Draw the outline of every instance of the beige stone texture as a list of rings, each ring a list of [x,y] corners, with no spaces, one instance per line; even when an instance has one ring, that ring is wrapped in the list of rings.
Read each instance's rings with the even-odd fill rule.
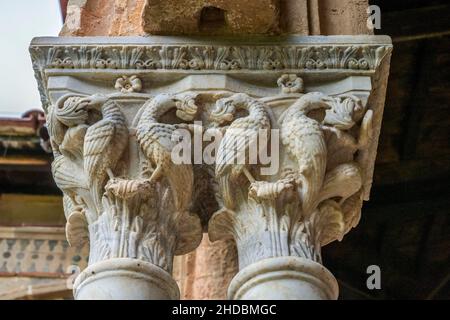
[[[367,14],[368,0],[273,0],[255,1],[195,0],[180,1],[176,0],[108,0],[70,0],[68,5],[66,21],[61,31],[60,36],[129,36],[149,34],[159,34],[163,35],[178,34],[219,34],[223,35],[236,34],[287,34],[310,35],[336,35],[373,34],[367,27]],[[213,8],[223,9],[222,12]]]
[[[279,0],[242,1],[238,0],[188,0],[184,1],[172,0],[147,0],[143,13],[143,30],[151,34],[210,34],[269,34],[278,32],[278,24]]]
[[[367,9],[369,5],[368,0],[319,0],[319,7],[320,34],[325,35],[344,35],[367,34],[373,34],[367,27]]]
[[[285,33],[308,35],[310,32],[308,17],[308,9],[309,5],[307,1],[289,0],[280,0],[280,26],[281,30]]]
[[[181,299],[227,299],[227,289],[232,279],[238,271],[237,250],[234,241],[217,241],[213,243],[209,240],[208,235],[204,234],[203,239],[199,247],[194,251],[186,255],[175,257],[173,275],[180,287],[180,295]]]
[[[121,0],[117,1],[105,0],[70,0],[68,4],[66,21],[60,33],[60,36],[119,36],[144,35],[141,25],[141,16],[145,0]]]

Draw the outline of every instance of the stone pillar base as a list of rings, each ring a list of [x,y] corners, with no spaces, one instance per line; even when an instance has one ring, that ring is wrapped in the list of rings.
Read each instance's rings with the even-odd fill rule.
[[[158,267],[150,263],[136,259],[126,258],[116,258],[99,262],[89,266],[76,279],[74,285],[74,297],[78,300],[158,300],[179,299],[179,290],[177,285],[169,273]]]
[[[262,260],[247,266],[234,277],[230,285],[228,292],[229,299],[238,300],[335,300],[338,296],[338,285],[336,280],[332,274],[324,267],[318,263],[307,259],[295,257],[276,257]]]

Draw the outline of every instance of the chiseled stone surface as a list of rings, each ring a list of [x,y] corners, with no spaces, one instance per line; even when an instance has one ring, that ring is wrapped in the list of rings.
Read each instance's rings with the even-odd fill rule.
[[[66,20],[60,33],[60,36],[111,36],[140,35],[144,34],[142,27],[142,12],[145,0],[123,0],[119,1],[101,0],[70,0],[68,4],[67,11]]]
[[[278,33],[279,29],[278,25],[279,13],[279,0],[273,0],[245,1],[237,0],[189,0],[185,1],[171,0],[147,0],[144,9],[142,18],[144,31],[151,34],[162,34],[166,35],[175,34],[248,34],[265,34]]]
[[[173,275],[179,285],[181,298],[186,300],[195,299],[227,299],[227,289],[232,279],[238,271],[238,262],[236,246],[233,240],[221,240],[214,242],[210,242],[207,234],[204,234],[203,239],[198,248],[192,252],[182,256],[175,257]]]
[[[310,2],[318,2],[318,9],[319,25],[320,34],[328,35],[363,34],[372,34],[371,30],[367,28],[367,19],[368,15],[367,10],[369,6],[369,0],[316,0]]]
[[[129,36],[144,35],[145,33],[166,35],[171,34],[250,34],[271,34],[275,33],[284,34],[311,35],[346,35],[373,34],[367,27],[367,14],[368,0],[268,0],[260,1],[190,0],[186,1],[172,0],[133,0],[112,1],[108,0],[70,0],[68,5],[66,21],[61,31],[60,36]],[[204,7],[213,7],[224,10],[223,19],[220,10],[208,9],[201,14]]]

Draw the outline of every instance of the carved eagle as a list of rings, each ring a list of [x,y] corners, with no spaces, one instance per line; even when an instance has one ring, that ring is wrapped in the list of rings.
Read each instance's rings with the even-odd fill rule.
[[[103,96],[93,95],[82,100],[87,103],[87,108],[93,108],[100,107],[102,116],[102,119],[91,126],[87,129],[84,141],[84,170],[88,180],[88,184],[93,195],[94,203],[97,209],[99,215],[102,211],[102,206],[101,201],[103,193],[103,188],[106,183],[106,179],[109,175],[110,179],[114,177],[114,171],[128,143],[128,130],[125,122],[125,118],[119,107],[114,101],[110,100]]]
[[[327,159],[327,147],[320,123],[314,119],[307,116],[310,111],[318,109],[326,109],[330,108],[327,97],[321,93],[315,92],[304,94],[294,104],[290,106],[280,118],[281,133],[280,134],[282,143],[286,148],[287,152],[295,159],[298,166],[294,171],[294,178],[297,185],[299,185],[299,194],[302,204],[303,215],[307,216],[311,215],[317,203],[323,183],[326,171]]]
[[[155,169],[149,179],[152,182],[156,181],[163,177],[166,177],[172,190],[176,209],[181,212],[187,210],[190,203],[193,185],[193,176],[192,165],[188,164],[175,164],[172,158],[172,151],[175,146],[183,137],[177,133],[178,125],[159,122],[161,117],[171,109],[177,108],[177,116],[186,121],[190,121],[194,119],[198,108],[195,104],[195,99],[196,95],[191,94],[181,95],[159,94],[143,106],[144,110],[138,124],[136,134],[136,138],[146,158]]]
[[[244,159],[248,153],[250,148],[257,150],[254,146],[258,143],[258,134],[264,134],[268,135],[271,127],[269,116],[264,103],[243,93],[239,93],[227,98],[219,99],[216,103],[215,107],[211,115],[211,119],[219,125],[233,120],[236,111],[242,109],[248,112],[248,116],[234,120],[226,131],[217,151],[215,174],[218,181],[220,191],[225,207],[232,209],[235,207],[232,191],[232,185],[243,172],[252,183],[255,181],[248,169],[250,165],[248,159]],[[239,161],[242,159],[246,161]]]

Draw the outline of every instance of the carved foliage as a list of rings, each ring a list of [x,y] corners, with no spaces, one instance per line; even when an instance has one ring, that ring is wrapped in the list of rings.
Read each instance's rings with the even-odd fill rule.
[[[34,62],[42,68],[77,68],[84,69],[88,68],[129,69],[190,69],[194,70],[207,69],[225,70],[240,69],[263,69],[268,70],[279,69],[355,69],[368,70],[376,67],[390,48],[382,46],[298,46],[252,46],[248,45],[236,46],[221,46],[199,45],[128,46],[66,46],[47,48],[36,46],[30,48]]]

